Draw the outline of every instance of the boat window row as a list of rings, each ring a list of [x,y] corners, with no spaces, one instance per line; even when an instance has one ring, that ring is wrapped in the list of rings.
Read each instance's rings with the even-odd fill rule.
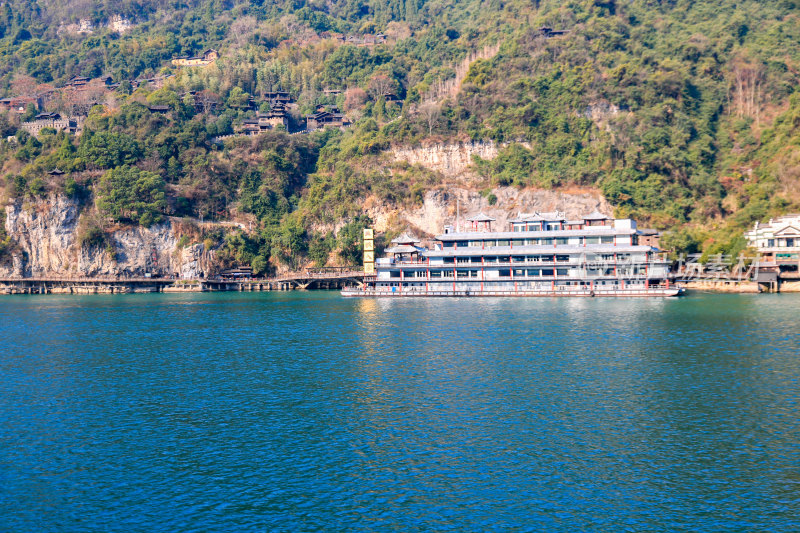
[[[582,287],[623,286],[644,286],[649,282],[643,279],[629,280],[560,280],[544,283],[535,281],[514,283],[485,281],[484,291],[497,290],[521,290],[526,288],[544,290],[554,287]],[[425,283],[404,281],[378,282],[376,288],[411,287],[426,291]],[[456,284],[456,290],[476,290],[475,285],[467,284]],[[432,291],[449,291],[452,287],[448,285],[437,286],[426,290]],[[651,287],[656,286],[657,282],[649,281]]]
[[[555,221],[557,222],[539,222],[517,223],[513,223],[511,224],[513,231],[517,232],[526,231],[555,231],[570,228],[580,229],[583,225],[567,225],[562,222]]]
[[[527,246],[573,245],[578,246],[598,244],[622,245],[633,244],[638,244],[638,240],[636,235],[621,235],[615,236],[611,235],[609,236],[587,236],[515,239],[485,239],[450,241],[444,241],[442,245],[444,249],[453,248],[477,248]]]
[[[642,261],[646,260],[642,253],[634,256],[630,254],[624,253],[622,254],[546,254],[518,256],[477,256],[445,257],[441,259],[444,264],[456,264],[460,265],[471,264],[483,264],[532,263],[569,263],[573,264],[584,263],[621,263],[628,262],[632,260]]]
[[[597,220],[574,223],[570,223],[563,221],[511,222],[512,231],[516,232],[529,231],[546,231],[569,230],[578,230],[583,229],[588,226],[613,226],[613,221],[609,219],[604,220]]]
[[[624,269],[606,268],[585,269],[549,268],[509,269],[500,269],[496,271],[487,271],[482,278],[480,270],[476,269],[443,270],[437,269],[410,271],[406,272],[401,276],[401,271],[390,271],[388,277],[393,278],[414,279],[467,279],[472,278],[477,279],[515,278],[534,277],[579,277],[609,277],[647,275],[646,267],[633,267]]]

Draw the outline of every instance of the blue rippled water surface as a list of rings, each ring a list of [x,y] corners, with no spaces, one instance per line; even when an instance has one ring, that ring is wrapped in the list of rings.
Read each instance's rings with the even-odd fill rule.
[[[7,297],[0,298],[0,531],[613,531],[800,531],[800,297],[788,295],[703,295],[671,300],[471,299],[346,300],[333,293],[311,293]]]

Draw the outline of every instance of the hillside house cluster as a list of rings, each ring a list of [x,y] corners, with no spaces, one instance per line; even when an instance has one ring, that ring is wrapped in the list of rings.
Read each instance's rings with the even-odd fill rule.
[[[75,76],[69,80],[62,88],[70,88],[81,89],[85,87],[91,80],[90,78],[81,76]]]
[[[331,107],[327,109],[323,106],[318,106],[315,112],[306,116],[307,130],[312,131],[329,127],[343,128],[351,125],[350,120],[335,107]]]
[[[288,91],[280,91],[276,91],[268,92],[264,93],[264,100],[269,102],[271,107],[279,106],[290,107],[294,105],[295,103],[294,99],[289,95]]]
[[[172,59],[172,64],[176,66],[206,66],[215,62],[220,56],[219,52],[214,49],[208,49],[198,56],[191,57],[185,56]]]
[[[238,129],[237,133],[248,135],[254,135],[268,131],[280,126],[284,128],[288,128],[288,119],[285,108],[281,107],[277,107],[265,113],[258,112],[255,118],[249,119],[245,119],[242,124]]]
[[[35,116],[33,121],[25,122],[21,124],[22,129],[32,135],[37,136],[43,128],[51,128],[57,131],[66,131],[73,134],[80,134],[83,123],[83,117],[63,117],[57,113],[42,113]]]
[[[0,110],[5,111],[12,112],[20,114],[25,112],[29,104],[38,105],[37,99],[32,97],[13,97],[7,98],[0,99]]]

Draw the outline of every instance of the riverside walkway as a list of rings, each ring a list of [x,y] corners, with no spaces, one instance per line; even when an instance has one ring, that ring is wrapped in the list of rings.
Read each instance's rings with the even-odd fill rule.
[[[0,277],[0,294],[35,294],[58,293],[64,294],[154,292],[252,291],[288,290],[301,289],[340,289],[347,285],[359,285],[363,282],[365,275],[362,271],[347,267],[326,267],[286,273],[277,276],[265,278],[226,278],[222,277],[193,279],[183,279],[159,276],[98,276],[94,277],[78,276],[64,276]]]

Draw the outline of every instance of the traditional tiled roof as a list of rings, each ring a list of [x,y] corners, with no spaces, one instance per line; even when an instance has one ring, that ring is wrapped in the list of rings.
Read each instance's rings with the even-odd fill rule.
[[[421,253],[424,249],[410,245],[402,244],[395,246],[391,247],[385,250],[385,253],[393,254],[404,253]]]
[[[545,212],[523,213],[519,213],[516,219],[508,221],[513,223],[526,222],[549,221],[565,221],[566,219],[564,213],[556,211],[557,212]]]
[[[482,212],[472,217],[465,219],[469,222],[491,222],[496,220],[496,219],[487,215]]]

